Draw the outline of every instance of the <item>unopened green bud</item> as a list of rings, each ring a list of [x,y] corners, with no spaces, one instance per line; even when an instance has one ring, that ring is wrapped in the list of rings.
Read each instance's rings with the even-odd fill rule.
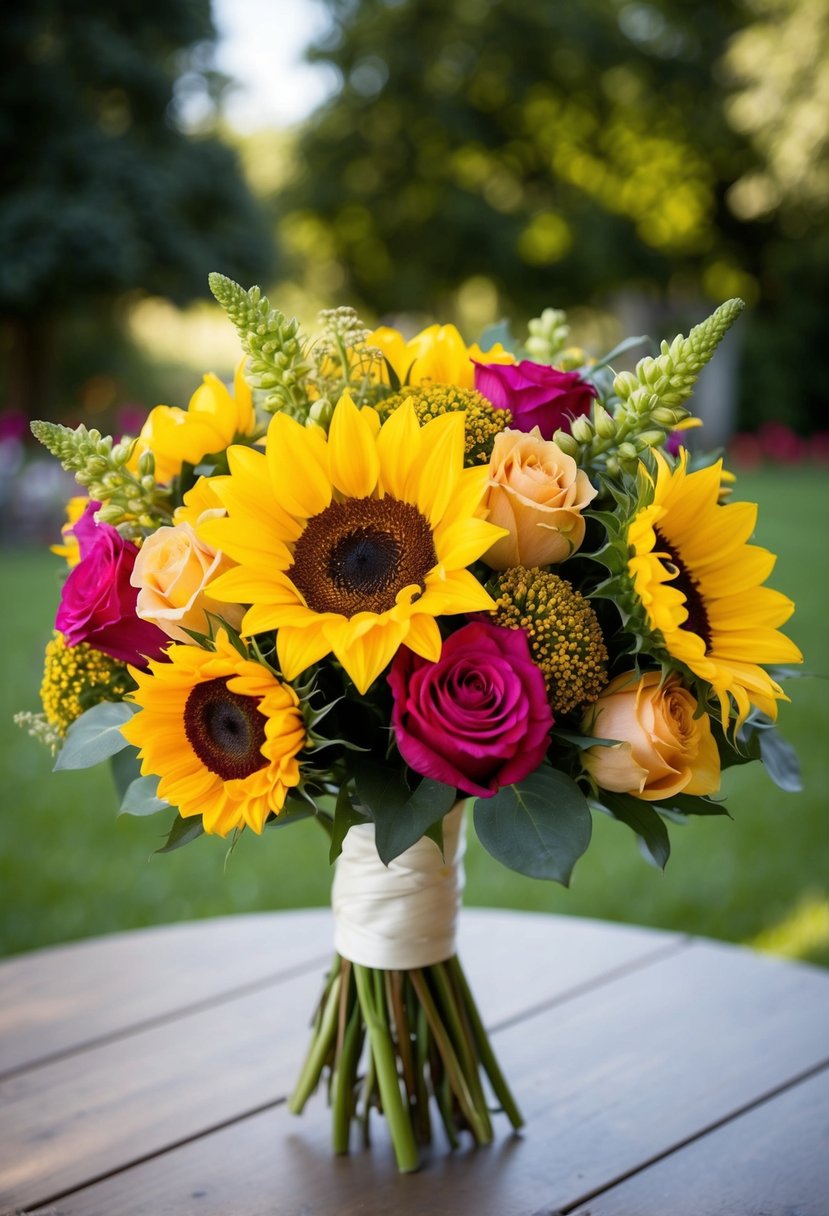
[[[617,454],[620,460],[625,461],[634,461],[638,459],[638,453],[636,447],[631,442],[624,442],[617,448]]]
[[[663,442],[665,437],[664,431],[658,430],[650,430],[639,434],[636,438],[636,447],[640,452],[646,448],[657,446]]]
[[[605,408],[598,402],[594,405],[593,414],[593,422],[597,434],[604,439],[610,439],[614,437],[617,430],[617,426],[613,418]]]
[[[568,432],[562,429],[558,429],[553,436],[554,441],[563,453],[574,458],[578,456],[579,450],[579,444],[573,436]]]
[[[143,453],[140,458],[138,464],[138,472],[143,484],[143,478],[148,477],[153,478],[155,471],[155,458],[153,453],[148,450]]]
[[[676,409],[663,405],[654,408],[651,412],[651,419],[655,422],[667,428],[672,428],[680,421],[689,415],[685,409]]]
[[[124,514],[124,510],[122,506],[113,502],[106,502],[97,511],[96,515],[97,521],[114,525],[121,521]]]
[[[614,390],[619,397],[626,400],[639,386],[639,382],[634,374],[628,370],[617,375],[614,380]]]
[[[333,407],[328,397],[322,396],[310,406],[308,417],[309,421],[318,425],[326,430],[330,425],[333,414]]]
[[[593,427],[589,419],[583,415],[573,420],[571,427],[571,433],[578,443],[582,443],[586,444],[591,442],[594,435]]]

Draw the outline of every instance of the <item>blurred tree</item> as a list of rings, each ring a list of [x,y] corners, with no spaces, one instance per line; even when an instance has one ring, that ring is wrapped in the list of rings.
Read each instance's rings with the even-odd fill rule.
[[[7,376],[6,404],[30,413],[49,413],[54,407],[55,343],[64,321],[85,310],[109,313],[125,293],[149,292],[182,304],[206,293],[206,275],[215,267],[244,280],[265,274],[272,268],[272,241],[265,218],[246,185],[235,152],[209,133],[224,82],[210,67],[214,32],[209,0],[129,0],[109,8],[98,0],[34,0],[5,14],[0,33],[4,67],[0,85],[0,311]],[[186,132],[183,116],[199,125],[199,134]]]
[[[345,0],[325,0],[331,16],[330,34],[311,51],[311,58],[334,66],[342,77],[342,90],[309,121],[299,142],[296,180],[278,197],[284,232],[304,256],[315,246],[343,267],[346,290],[378,313],[403,309],[446,312],[461,284],[482,274],[492,281],[502,308],[527,315],[545,306],[604,300],[622,288],[655,292],[694,311],[705,307],[700,294],[718,300],[739,293],[752,303],[772,286],[789,238],[775,212],[755,222],[734,206],[734,185],[762,171],[769,159],[763,141],[729,118],[725,104],[740,82],[722,56],[737,36],[756,21],[755,5],[769,10],[821,4],[821,0],[584,0],[571,5],[542,0]]]
[[[713,98],[720,90],[711,65],[739,21],[736,0],[704,0],[622,4],[614,0],[585,0],[574,6],[542,0],[408,0],[326,0],[332,16],[332,33],[311,55],[334,65],[342,73],[343,89],[308,125],[299,152],[304,175],[290,200],[327,220],[354,289],[378,307],[433,307],[436,291],[450,290],[470,274],[487,273],[504,294],[533,309],[549,301],[552,278],[557,299],[581,297],[636,278],[664,281],[678,269],[712,258],[728,241],[731,221],[721,197],[744,142],[731,134]]]

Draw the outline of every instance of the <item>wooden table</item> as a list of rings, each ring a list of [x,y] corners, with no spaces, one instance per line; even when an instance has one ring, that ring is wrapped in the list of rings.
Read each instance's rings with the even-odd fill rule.
[[[0,1118],[0,1212],[44,1216],[315,1216],[386,1213],[467,1216],[707,1216],[825,1216],[829,1211],[829,973],[709,941],[571,918],[466,909],[462,917],[461,953],[500,1058],[528,1122],[524,1134],[513,1136],[501,1116],[493,1146],[450,1153],[438,1142],[417,1175],[398,1176],[382,1122],[375,1120],[373,1149],[334,1159],[329,1151],[329,1111],[320,1093],[298,1119],[284,1107],[307,1041],[308,1022],[330,954],[331,918],[326,910],[228,918],[124,934],[25,955],[0,964]]]

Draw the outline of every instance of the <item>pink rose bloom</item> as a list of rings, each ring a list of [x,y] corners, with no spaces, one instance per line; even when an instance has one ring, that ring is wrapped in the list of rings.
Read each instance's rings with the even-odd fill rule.
[[[475,388],[497,408],[510,410],[513,417],[512,427],[527,433],[537,426],[543,439],[550,440],[557,429],[561,428],[569,432],[571,419],[589,413],[592,400],[598,396],[597,390],[576,371],[565,372],[550,366],[527,361],[512,365],[475,363]]]
[[[413,771],[459,789],[463,794],[490,797],[501,787],[517,782],[539,767],[546,753],[553,720],[542,673],[532,660],[524,631],[501,628],[481,619],[461,628],[444,642],[439,660],[432,663],[401,646],[394,660],[388,678],[394,697],[392,724],[401,755]]]
[[[73,529],[80,548],[80,560],[69,573],[63,587],[55,624],[70,646],[84,642],[118,660],[145,667],[147,658],[160,658],[169,639],[155,626],[136,617],[137,589],[131,586],[130,578],[138,551],[136,546],[123,538],[113,526],[94,522],[94,514],[101,504],[91,501]]]

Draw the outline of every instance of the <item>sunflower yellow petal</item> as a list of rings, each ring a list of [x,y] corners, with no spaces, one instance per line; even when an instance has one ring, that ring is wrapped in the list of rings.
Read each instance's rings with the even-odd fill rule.
[[[440,657],[442,646],[442,639],[437,623],[433,617],[422,614],[415,614],[410,618],[408,631],[405,637],[405,644],[413,651],[428,661],[437,662]]]
[[[495,603],[489,594],[470,572],[463,570],[446,573],[444,577],[432,576],[427,580],[426,589],[417,606],[419,610],[435,616],[462,613],[494,610]]]
[[[421,450],[421,429],[411,400],[407,400],[395,410],[381,428],[376,443],[381,466],[380,473],[381,488],[387,493],[401,501],[405,499],[407,477],[411,466]]]
[[[501,538],[509,534],[507,530],[477,518],[467,519],[457,522],[436,537],[436,549],[439,561],[448,568],[466,567],[478,559]]]
[[[305,627],[285,626],[277,631],[277,654],[281,671],[286,679],[293,680],[309,667],[330,653],[331,647],[325,634],[322,622],[318,620]]]
[[[355,498],[369,497],[376,487],[380,469],[380,464],[374,435],[371,425],[356,407],[349,394],[345,393],[340,399],[334,411],[329,430],[328,445],[330,478],[335,486],[345,496]]]
[[[306,428],[284,413],[276,413],[270,423],[266,448],[266,456],[270,473],[273,496],[290,513],[306,519],[322,512],[331,500],[331,484],[327,468],[327,455],[324,438],[318,439],[318,428]]]
[[[454,412],[445,414],[428,422],[422,429],[422,449],[420,458],[413,467],[406,484],[406,500],[414,503],[434,527],[439,523],[453,496],[463,464],[464,442],[464,412]]]
[[[404,639],[407,631],[405,624],[394,620],[387,620],[350,641],[347,646],[335,648],[335,654],[361,694],[365,693],[376,678],[390,662]]]

